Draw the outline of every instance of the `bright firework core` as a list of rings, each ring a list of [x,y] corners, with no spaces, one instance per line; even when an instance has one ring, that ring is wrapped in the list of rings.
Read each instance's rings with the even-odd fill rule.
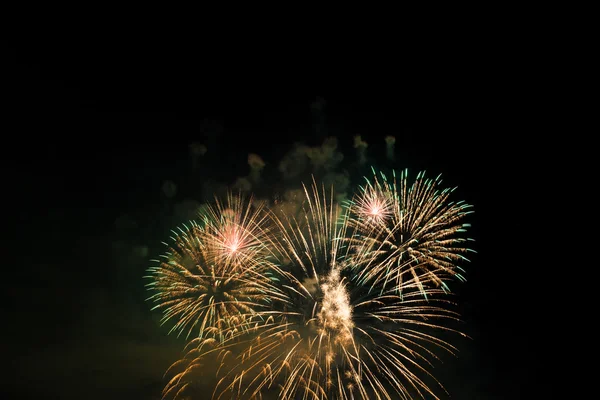
[[[244,245],[244,239],[242,236],[242,229],[232,222],[230,226],[222,232],[222,246],[225,257],[230,257],[234,256],[237,251]],[[245,241],[248,242],[248,240]]]
[[[243,230],[239,225],[239,221],[236,218],[236,212],[230,208],[223,209],[223,231],[221,232],[223,249],[227,255],[232,255],[244,245]]]
[[[239,238],[236,236],[230,239],[229,238],[229,243],[227,243],[226,247],[233,253],[238,250],[239,244]]]
[[[339,270],[333,269],[321,285],[323,296],[321,308],[317,315],[319,323],[319,329],[321,334],[330,336],[336,344],[346,345],[352,342],[352,329],[354,326],[352,319],[352,308],[350,305],[349,295],[341,280]]]

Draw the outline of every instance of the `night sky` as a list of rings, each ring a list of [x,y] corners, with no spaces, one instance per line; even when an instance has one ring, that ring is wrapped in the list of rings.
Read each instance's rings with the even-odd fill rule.
[[[186,53],[165,43],[142,44],[98,38],[70,42],[51,37],[39,37],[9,44],[4,93],[8,103],[3,154],[6,247],[11,257],[3,270],[4,336],[2,344],[10,366],[3,389],[15,398],[78,399],[157,399],[164,384],[162,374],[178,357],[184,343],[159,326],[157,314],[150,311],[142,277],[150,259],[159,254],[170,229],[185,221],[193,207],[249,173],[247,154],[256,153],[266,162],[263,184],[255,189],[259,197],[287,190],[277,167],[298,143],[319,147],[327,137],[336,137],[343,160],[334,172],[346,171],[351,187],[360,183],[369,166],[426,171],[432,176],[442,173],[448,186],[458,186],[455,199],[474,204],[475,213],[469,220],[477,254],[467,266],[467,283],[456,286],[469,340],[456,339],[460,357],[443,357],[433,371],[454,399],[522,399],[537,362],[530,352],[535,317],[528,311],[534,299],[521,282],[537,274],[526,249],[529,179],[522,173],[535,166],[517,121],[527,106],[508,75],[484,67],[463,68],[454,62],[403,73],[391,67],[343,68],[344,62],[325,68],[305,57],[302,64],[291,56],[264,58],[258,55],[190,49]],[[359,165],[352,139],[359,134],[368,144],[366,165]],[[189,145],[197,141],[209,149],[193,169]],[[384,137],[396,136],[395,163],[386,160]],[[178,188],[172,198],[165,195],[162,187],[169,180]]]

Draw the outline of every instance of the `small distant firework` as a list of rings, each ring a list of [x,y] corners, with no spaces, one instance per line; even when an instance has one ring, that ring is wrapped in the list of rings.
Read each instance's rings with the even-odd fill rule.
[[[464,254],[473,251],[466,246],[471,239],[459,236],[471,225],[462,222],[464,216],[472,212],[470,206],[462,201],[456,202],[449,201],[449,196],[454,189],[439,189],[441,182],[440,175],[434,179],[426,178],[424,171],[418,174],[413,184],[409,183],[407,170],[402,171],[398,180],[394,172],[391,181],[386,175],[373,171],[373,177],[363,185],[348,206],[350,214],[349,225],[353,230],[354,236],[348,239],[349,245],[354,247],[353,267],[356,273],[355,278],[362,280],[364,285],[384,289],[393,288],[400,293],[417,288],[425,297],[430,286],[449,291],[446,281],[453,277],[464,280],[458,261],[468,261]]]

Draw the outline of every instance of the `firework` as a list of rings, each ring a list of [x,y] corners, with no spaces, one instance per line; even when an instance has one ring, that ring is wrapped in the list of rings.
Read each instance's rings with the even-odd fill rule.
[[[251,201],[246,201],[240,196],[229,195],[225,203],[217,202],[206,209],[199,217],[199,222],[193,221],[173,231],[172,244],[160,260],[153,260],[157,265],[149,268],[151,282],[147,286],[154,294],[148,299],[156,303],[153,309],[161,309],[163,313],[162,323],[173,323],[170,332],[177,331],[179,335],[185,332],[187,338],[195,331],[199,337],[218,336],[223,340],[225,336],[249,324],[268,304],[263,301],[267,292],[271,295],[267,298],[278,298],[277,291],[270,278],[269,252],[263,240],[268,233],[264,228],[265,215],[261,206],[255,207]]]
[[[396,194],[396,185],[375,184],[362,191],[349,208],[342,208],[333,202],[333,189],[329,193],[313,181],[313,186],[304,189],[302,212],[291,217],[274,209],[269,216],[273,229],[262,241],[275,261],[261,264],[268,269],[265,296],[252,304],[258,316],[242,329],[234,329],[220,341],[210,338],[198,338],[190,344],[183,359],[174,364],[168,374],[172,376],[163,393],[165,398],[186,398],[199,371],[214,378],[213,398],[265,398],[322,400],[327,399],[382,399],[436,396],[428,381],[438,382],[427,370],[439,349],[455,352],[455,348],[439,337],[441,331],[453,331],[442,322],[459,318],[451,309],[452,303],[438,287],[423,284],[431,281],[431,269],[420,267],[411,268],[412,279],[399,279],[399,268],[388,268],[390,263],[380,265],[382,237],[388,223],[406,210],[424,210],[420,220],[427,222],[437,214],[429,209],[434,205],[414,207],[411,202],[430,198],[425,194]],[[408,223],[419,217],[411,216],[394,224],[410,227],[421,222]],[[446,229],[443,218],[424,232]],[[436,237],[441,240],[450,236],[443,233]],[[408,290],[420,283],[419,290]]]
[[[367,180],[347,207],[350,213],[349,224],[354,230],[354,236],[348,240],[351,246],[355,247],[353,266],[356,270],[355,278],[362,280],[364,285],[382,289],[395,288],[400,292],[416,289],[427,297],[427,287],[436,287],[448,292],[447,280],[452,277],[465,280],[458,262],[469,260],[464,256],[468,252],[474,251],[465,246],[471,239],[459,236],[470,225],[461,221],[470,212],[471,206],[461,201],[453,202],[448,200],[453,189],[439,189],[441,182],[440,175],[434,179],[426,178],[424,171],[418,174],[413,184],[408,183],[408,171],[402,171],[397,181],[395,172],[390,181],[384,174],[373,171],[373,179]]]

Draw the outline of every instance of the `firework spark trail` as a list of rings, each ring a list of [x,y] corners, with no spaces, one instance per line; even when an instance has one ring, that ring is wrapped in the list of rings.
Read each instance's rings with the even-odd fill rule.
[[[425,296],[427,286],[440,287],[444,290],[449,290],[445,282],[453,277],[463,280],[462,270],[457,263],[461,261],[469,261],[463,254],[474,251],[465,246],[471,239],[458,236],[470,225],[460,221],[470,212],[471,206],[462,202],[449,202],[449,196],[454,189],[438,189],[441,182],[440,175],[434,179],[425,178],[424,171],[418,174],[414,183],[409,185],[407,171],[402,171],[397,182],[395,172],[391,181],[383,174],[373,170],[373,177],[358,192],[348,206],[350,214],[349,224],[357,234],[348,240],[355,249],[354,267],[358,269],[356,277],[373,288],[378,287],[384,289],[395,286],[400,292],[417,288]]]
[[[260,317],[260,311],[269,306],[263,300],[268,292],[270,298],[280,298],[279,290],[270,278],[269,251],[263,242],[268,232],[263,229],[265,214],[261,208],[253,208],[252,201],[246,201],[240,196],[229,195],[225,204],[218,202],[201,215],[200,223],[192,222],[173,232],[173,244],[160,260],[154,260],[158,265],[149,268],[150,275],[146,277],[153,280],[146,286],[155,293],[148,299],[156,303],[155,309],[163,310],[162,324],[172,321],[173,326],[169,332],[177,331],[180,336],[185,330],[187,339],[196,329],[200,338],[207,334],[217,334],[222,338],[251,323],[254,318]]]

